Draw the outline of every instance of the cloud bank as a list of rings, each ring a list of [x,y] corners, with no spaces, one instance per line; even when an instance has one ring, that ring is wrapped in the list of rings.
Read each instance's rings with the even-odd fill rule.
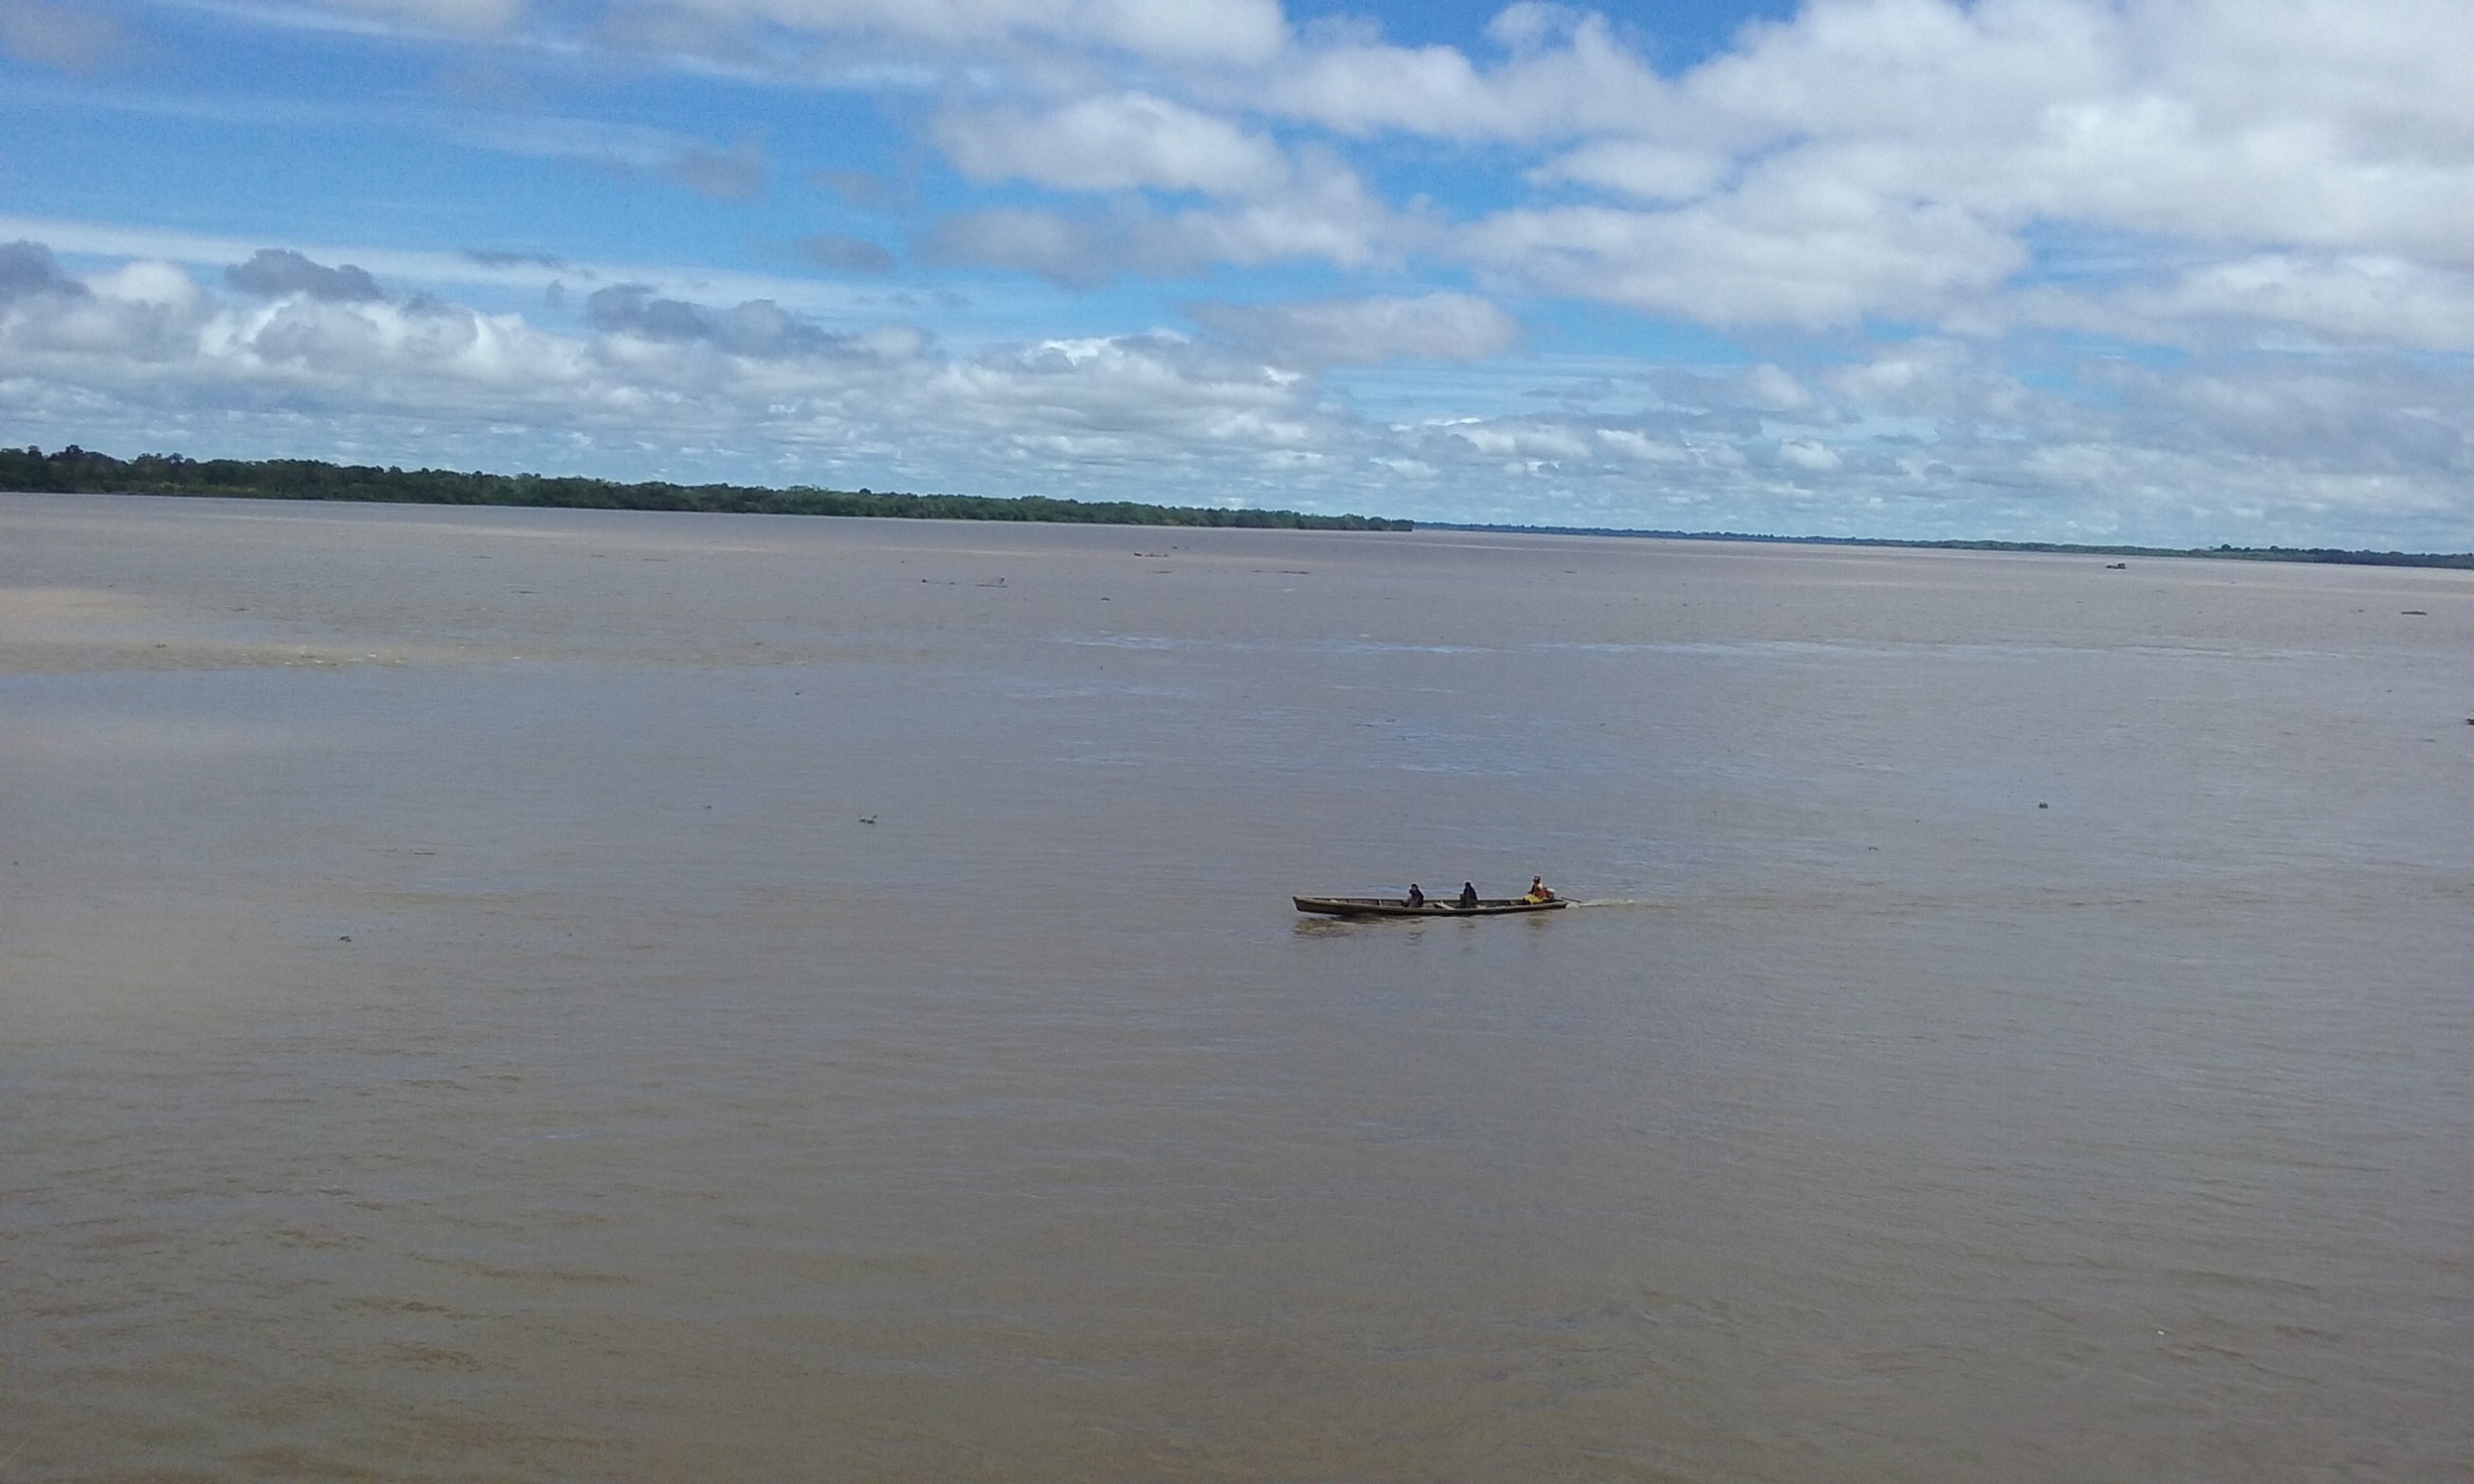
[[[726,151],[665,128],[553,114],[457,139],[529,158],[625,157],[710,211],[778,209],[771,164],[837,214],[772,238],[774,257],[961,303],[952,287],[1034,282],[1049,324],[958,336],[876,309],[824,316],[781,293],[719,293],[651,271],[581,285],[569,309],[461,301],[433,283],[386,287],[385,243],[330,266],[280,246],[209,272],[134,253],[59,259],[37,242],[0,249],[0,403],[26,424],[354,426],[608,460],[663,458],[749,478],[787,467],[990,493],[1117,489],[1467,519],[1835,532],[2474,547],[2474,12],[2451,0],[2344,7],[2329,0],[1816,0],[1684,69],[1660,71],[1636,33],[1585,9],[1515,3],[1462,44],[1395,44],[1366,19],[1298,22],[1268,0],[311,0],[264,23],[321,14],[512,69],[574,55],[776,97],[881,100],[899,144],[868,157],[801,157],[778,130],[715,122]],[[84,66],[119,43],[32,0],[0,0],[0,43],[43,67]]]
[[[2439,534],[2460,528],[2474,404],[2462,366],[2255,360],[2199,375],[2114,362],[2106,406],[2024,385],[1962,340],[1912,345],[1802,378],[1770,364],[1729,375],[1647,373],[1549,411],[1399,420],[1357,413],[1317,368],[1391,360],[1484,357],[1513,328],[1498,308],[1473,297],[1197,307],[1217,339],[1160,332],[1020,343],[957,354],[899,321],[836,331],[765,300],[709,305],[624,284],[591,294],[575,331],[415,295],[334,293],[333,270],[279,249],[249,261],[285,264],[289,289],[218,294],[175,264],[141,261],[84,275],[68,273],[41,243],[0,246],[0,410],[28,434],[137,449],[196,447],[199,430],[249,422],[270,442],[308,422],[343,430],[331,455],[377,439],[405,459],[566,471],[1117,497],[1181,498],[1547,524],[1870,531],[2187,541],[2261,537],[2362,545],[2371,529]]]

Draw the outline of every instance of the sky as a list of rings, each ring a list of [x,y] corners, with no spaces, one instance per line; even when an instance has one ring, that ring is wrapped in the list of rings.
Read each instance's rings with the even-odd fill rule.
[[[2474,5],[2451,0],[1701,0],[1610,6],[1259,0],[0,0],[0,443],[684,480],[1349,511],[1433,521],[1886,537],[2474,551]]]

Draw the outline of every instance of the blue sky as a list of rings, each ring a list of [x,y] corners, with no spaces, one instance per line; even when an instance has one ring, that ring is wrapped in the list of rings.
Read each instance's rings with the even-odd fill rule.
[[[1844,0],[1571,7],[1179,0],[0,0],[0,442],[610,475],[1266,505],[1455,520],[1828,534],[2474,550],[2474,11],[2450,3]]]

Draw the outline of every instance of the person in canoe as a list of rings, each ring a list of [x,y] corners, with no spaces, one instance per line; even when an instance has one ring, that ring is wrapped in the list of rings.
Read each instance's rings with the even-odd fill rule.
[[[1542,885],[1542,877],[1534,875],[1531,886],[1520,900],[1533,903],[1550,901],[1556,899],[1553,892]]]
[[[1414,882],[1409,887],[1404,905],[1414,908],[1424,908],[1426,899],[1420,886]]]
[[[1465,882],[1458,896],[1456,904],[1463,909],[1475,908],[1480,901],[1474,883]]]

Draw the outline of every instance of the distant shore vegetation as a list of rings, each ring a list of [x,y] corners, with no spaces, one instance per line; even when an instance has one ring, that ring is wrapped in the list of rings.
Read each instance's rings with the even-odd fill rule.
[[[0,448],[0,492],[94,493],[221,498],[1187,527],[1404,531],[1417,528],[1408,519],[1055,499],[836,491],[808,486],[774,488],[721,484],[626,483],[584,477],[350,466],[312,460],[200,460],[154,453],[124,460],[70,445],[46,455],[40,447]],[[2474,555],[2313,548],[2215,546],[2185,548],[1965,539],[1937,540],[1430,522],[1431,528],[1684,540],[2033,553],[2131,557],[2186,557],[2474,570]]]
[[[2029,553],[2158,558],[2178,557],[2358,565],[2474,569],[2474,553],[2443,554],[2317,548],[2215,546],[2195,548],[2176,548],[1971,539],[1917,539],[1821,536],[1788,536],[1752,533],[1537,526],[1476,526],[1429,522],[1429,528],[1746,543]]]
[[[721,484],[625,483],[590,478],[338,465],[315,460],[199,460],[155,453],[123,460],[72,445],[46,455],[40,447],[0,450],[0,490],[12,492],[106,493],[186,497],[1091,524],[1134,526],[1403,531],[1415,528],[1411,520],[1275,510],[1170,506],[1137,502],[839,491],[798,485],[780,489]]]

